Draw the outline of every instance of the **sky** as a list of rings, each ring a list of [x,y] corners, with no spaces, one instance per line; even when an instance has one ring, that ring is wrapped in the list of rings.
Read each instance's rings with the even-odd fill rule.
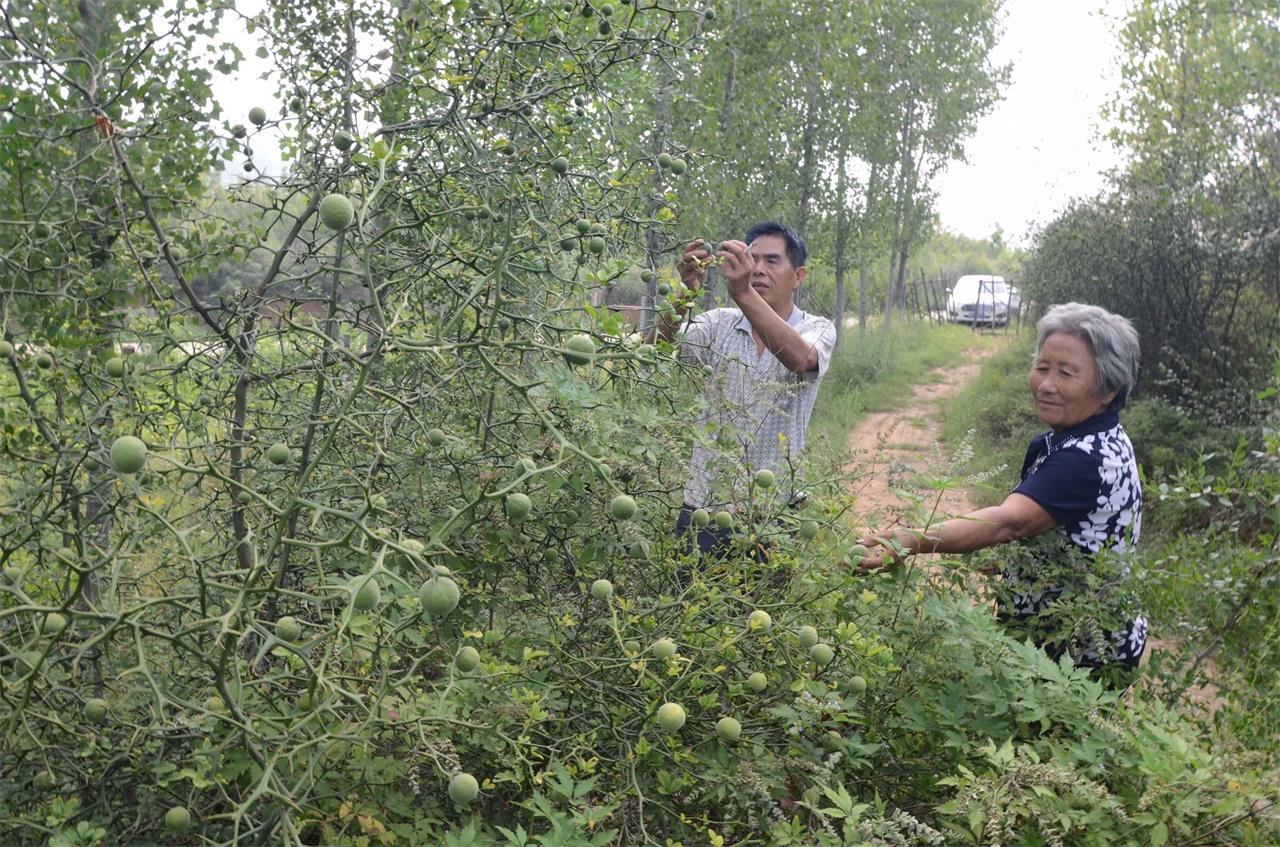
[[[997,64],[1012,63],[1011,81],[991,113],[979,120],[977,131],[966,144],[966,162],[953,162],[936,182],[937,208],[943,228],[975,238],[985,238],[1000,228],[1007,243],[1027,247],[1034,227],[1046,223],[1074,197],[1087,196],[1104,186],[1104,172],[1121,161],[1105,139],[1100,111],[1118,86],[1119,52],[1107,14],[1117,17],[1123,9],[1123,0],[1005,0],[1004,32],[992,58]],[[214,90],[230,121],[248,124],[245,114],[253,105],[262,105],[274,119],[280,111],[272,82],[260,78],[269,64],[252,54],[257,38],[245,32],[243,19],[227,19],[222,34],[239,42],[247,55],[240,72],[232,77],[215,76]],[[281,173],[278,132],[270,127],[250,137],[256,168],[271,175]],[[261,9],[261,0],[248,0],[237,5],[245,15]],[[242,176],[242,156],[226,172],[230,180]],[[965,0],[921,0],[925,2],[961,2]]]
[[[966,162],[952,163],[936,183],[938,212],[943,228],[975,238],[989,237],[999,226],[1008,243],[1027,247],[1032,227],[1048,223],[1073,197],[1088,196],[1104,186],[1103,173],[1121,162],[1118,154],[1105,139],[1101,110],[1118,87],[1120,53],[1108,19],[1101,10],[1105,0],[1006,0],[1005,31],[992,57],[998,64],[1012,62],[1012,80],[992,112],[980,120],[976,132],[966,144]],[[1123,4],[1108,0],[1106,10],[1113,18],[1121,13]]]

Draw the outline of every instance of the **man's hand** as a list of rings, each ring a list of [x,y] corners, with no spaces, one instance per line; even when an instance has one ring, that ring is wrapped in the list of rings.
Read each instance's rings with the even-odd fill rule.
[[[706,276],[706,268],[705,264],[711,257],[710,251],[703,248],[704,239],[697,239],[685,247],[677,266],[683,284],[692,292],[697,291],[701,288]]]
[[[755,260],[748,252],[748,247],[743,241],[731,240],[721,243],[719,255],[725,258],[720,270],[725,277],[727,293],[737,302],[745,294],[752,292],[751,281],[755,266]]]
[[[865,537],[857,543],[866,550],[866,554],[860,559],[851,563],[859,573],[872,573],[901,562],[904,554],[908,552],[894,531],[889,534]]]

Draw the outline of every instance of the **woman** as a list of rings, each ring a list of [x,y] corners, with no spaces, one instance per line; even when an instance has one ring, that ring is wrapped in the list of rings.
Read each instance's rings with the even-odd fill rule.
[[[1146,619],[1120,610],[1123,601],[1100,574],[1116,561],[1115,582],[1128,575],[1121,556],[1137,542],[1140,531],[1141,489],[1133,448],[1117,416],[1135,387],[1139,358],[1138,334],[1126,319],[1095,306],[1070,303],[1053,307],[1037,324],[1037,349],[1028,382],[1038,416],[1051,429],[1031,442],[1024,460],[1020,484],[1001,504],[921,530],[896,529],[876,534],[862,541],[872,552],[859,563],[860,570],[874,570],[918,552],[965,553],[1008,542],[1018,542],[1003,573],[1006,589],[999,603],[999,618],[1008,624],[1021,626],[1055,658],[1068,649],[1079,666],[1136,668],[1146,643]],[[1081,605],[1100,604],[1105,610],[1080,613]]]

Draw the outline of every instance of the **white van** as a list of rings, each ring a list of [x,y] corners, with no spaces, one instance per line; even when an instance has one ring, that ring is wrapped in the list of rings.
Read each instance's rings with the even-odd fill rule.
[[[1011,290],[1002,277],[989,275],[966,275],[960,277],[949,293],[947,304],[947,315],[950,322],[1004,324],[1008,322],[1011,294]]]

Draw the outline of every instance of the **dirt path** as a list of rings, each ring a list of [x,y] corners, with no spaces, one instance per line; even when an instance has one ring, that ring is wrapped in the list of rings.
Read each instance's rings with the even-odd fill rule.
[[[993,351],[968,350],[964,364],[931,370],[925,380],[914,387],[911,399],[896,411],[871,413],[848,434],[847,445],[853,458],[847,468],[860,476],[850,489],[858,495],[857,511],[864,514],[876,513],[881,519],[893,520],[907,507],[908,501],[893,492],[894,487],[917,488],[920,475],[945,475],[949,459],[940,444],[943,405],[971,383],[979,373],[981,359]],[[960,514],[973,510],[967,490],[959,487],[943,492],[938,508],[938,516]]]

